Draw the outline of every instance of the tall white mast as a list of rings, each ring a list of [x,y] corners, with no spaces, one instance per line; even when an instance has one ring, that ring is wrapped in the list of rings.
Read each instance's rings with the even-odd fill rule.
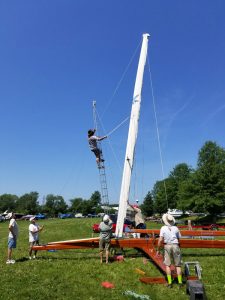
[[[139,61],[134,90],[130,121],[126,152],[123,173],[121,188],[120,195],[119,208],[116,229],[116,237],[122,237],[123,231],[124,219],[126,216],[127,205],[129,197],[131,176],[133,165],[135,146],[137,137],[138,129],[138,124],[140,112],[141,98],[141,94],[143,79],[144,69],[147,55],[148,43],[149,34],[145,33],[147,34],[143,34],[143,38],[140,56]]]

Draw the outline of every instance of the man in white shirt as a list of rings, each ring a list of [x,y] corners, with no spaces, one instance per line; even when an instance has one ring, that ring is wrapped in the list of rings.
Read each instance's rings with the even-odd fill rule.
[[[170,270],[171,263],[172,258],[173,260],[176,268],[178,280],[178,284],[182,287],[182,280],[181,259],[181,253],[179,245],[179,240],[181,236],[179,229],[175,225],[175,220],[173,216],[169,214],[165,214],[161,217],[165,225],[160,229],[160,236],[158,242],[158,249],[157,254],[159,254],[159,251],[162,243],[164,243],[164,263],[166,266],[166,272],[168,281],[168,285],[167,285],[170,289],[172,286],[171,268]]]
[[[6,264],[14,264],[15,262],[16,261],[12,259],[12,249],[15,248],[16,248],[18,235],[19,232],[17,223],[16,221],[16,217],[14,213],[8,213],[10,214],[6,215],[6,219],[8,219],[10,220],[9,225],[8,243],[8,255],[7,259]]]
[[[36,220],[35,216],[34,216],[30,218],[31,225],[30,223],[29,228],[29,245],[30,243],[29,252],[29,259],[32,259],[32,247],[35,245],[39,245],[39,233],[43,228],[43,226],[39,226],[36,222]],[[34,251],[34,255],[33,257],[35,260],[37,252],[38,251]]]

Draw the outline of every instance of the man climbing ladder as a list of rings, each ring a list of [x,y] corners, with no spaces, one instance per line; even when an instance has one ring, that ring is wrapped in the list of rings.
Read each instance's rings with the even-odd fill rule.
[[[98,144],[97,142],[101,141],[106,138],[107,138],[107,136],[99,137],[94,135],[96,131],[95,129],[91,129],[89,130],[88,131],[88,141],[91,151],[95,154],[96,158],[96,161],[99,169],[103,168],[104,166],[100,163],[104,162],[104,159],[102,157],[102,152],[100,148],[99,150]]]

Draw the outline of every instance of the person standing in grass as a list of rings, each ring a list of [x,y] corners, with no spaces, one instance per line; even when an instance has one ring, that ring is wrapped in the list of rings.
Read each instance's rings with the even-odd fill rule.
[[[100,224],[99,226],[100,236],[99,244],[100,256],[100,260],[102,264],[103,262],[103,253],[105,249],[106,264],[108,263],[109,255],[110,242],[112,233],[112,224],[113,224],[108,215],[104,215],[103,220]]]
[[[32,247],[35,245],[39,245],[39,233],[43,228],[43,226],[39,226],[36,222],[36,220],[35,216],[34,216],[30,218],[31,225],[30,223],[29,228],[29,259],[32,259]],[[33,258],[35,259],[36,257],[37,252],[35,249]]]
[[[12,252],[15,247],[16,249],[18,234],[19,232],[15,214],[11,212],[7,216],[6,214],[6,219],[8,219],[10,220],[9,225],[8,243],[8,252],[6,264],[14,264],[15,262],[16,261],[12,259]]]
[[[181,259],[181,253],[179,245],[179,239],[181,238],[181,234],[179,230],[175,224],[175,220],[173,216],[169,214],[164,214],[162,217],[163,223],[165,224],[160,230],[160,236],[158,242],[158,248],[157,255],[159,255],[160,248],[163,242],[164,244],[164,263],[166,266],[166,271],[168,282],[167,286],[170,288],[172,287],[172,279],[170,265],[171,267],[171,261],[173,260],[176,268],[178,280],[178,284],[182,287],[182,280]]]

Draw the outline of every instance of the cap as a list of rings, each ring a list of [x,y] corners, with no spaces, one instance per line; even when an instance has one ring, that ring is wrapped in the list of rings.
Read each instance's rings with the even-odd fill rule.
[[[109,216],[108,215],[104,215],[103,220],[103,222],[109,222]]]

